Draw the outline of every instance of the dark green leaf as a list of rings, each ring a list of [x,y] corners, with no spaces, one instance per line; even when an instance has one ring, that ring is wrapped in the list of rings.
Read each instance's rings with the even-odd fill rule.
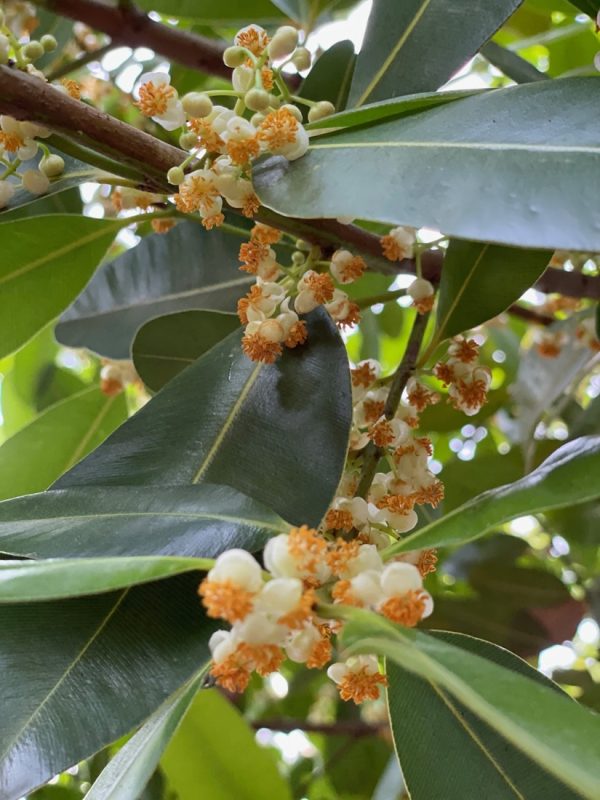
[[[83,346],[112,358],[129,358],[131,345],[137,330],[143,323],[157,316],[192,308],[235,311],[238,298],[243,295],[252,282],[251,276],[239,271],[238,253],[245,231],[240,228],[240,235],[230,234],[220,230],[206,231],[197,223],[185,221],[165,234],[153,234],[146,237],[136,246],[113,261],[102,266],[86,289],[63,315],[56,331],[57,338],[64,344],[75,347]]]
[[[336,43],[322,54],[312,68],[309,74],[303,83],[299,95],[305,98],[318,101],[327,100],[333,104],[338,112],[345,108],[356,59],[353,43],[347,39]]]
[[[179,800],[197,800],[199,789],[208,800],[254,800],[259,797],[271,800],[290,800],[291,796],[287,784],[279,773],[276,761],[268,751],[256,743],[254,734],[239,711],[218,690],[207,690],[197,695],[189,711],[167,749],[161,763],[169,789],[176,792]]]
[[[206,481],[230,485],[264,503],[292,524],[318,524],[332,499],[344,465],[351,417],[348,362],[343,343],[326,312],[317,311],[308,316],[309,338],[307,345],[287,352],[273,365],[262,365],[249,361],[240,349],[240,332],[231,334],[173,380],[97,450],[60,480],[58,486],[143,484],[152,485],[200,483]],[[268,470],[268,481],[256,468]]]
[[[428,226],[454,237],[527,247],[596,250],[600,247],[600,217],[593,188],[600,176],[600,134],[594,109],[600,101],[600,82],[594,78],[567,78],[512,87],[470,97],[413,116],[319,137],[304,157],[293,162],[277,157],[267,158],[254,169],[254,183],[263,204],[282,213],[305,218],[349,216],[374,219],[400,225]]]
[[[101,392],[97,386],[91,386],[48,408],[0,446],[0,499],[40,491],[47,488],[64,473],[96,447],[128,416],[124,394],[108,397]]]
[[[103,747],[136,726],[194,674],[209,657],[207,640],[213,628],[202,615],[196,591],[198,581],[194,575],[183,575],[163,581],[88,598],[45,603],[7,606],[3,609],[0,651],[3,679],[3,712],[0,718],[0,794],[4,800],[16,800],[53,776]]]
[[[525,83],[535,81],[546,80],[549,76],[539,70],[532,64],[514,52],[492,41],[490,41],[481,48],[481,54],[494,66],[517,83]]]
[[[283,16],[274,3],[264,0],[229,0],[225,3],[216,5],[213,0],[140,0],[139,7],[148,11],[155,11],[170,16],[187,18],[210,25],[247,25],[250,21],[264,24],[269,22],[282,24]]]
[[[375,0],[370,16],[364,43],[358,58],[350,95],[350,104],[354,106],[399,95],[436,90],[464,65],[497,30],[520,4],[521,0],[498,0],[492,4],[484,0],[405,0],[400,6],[396,0]]]
[[[286,529],[283,523],[274,513],[229,487],[205,484],[197,487],[95,486],[51,491],[6,501],[0,504],[0,552],[27,558],[81,558],[117,556],[142,556],[163,555],[214,558],[226,549],[239,547],[252,551],[259,550],[269,537]]]
[[[421,548],[462,543],[479,537],[498,526],[516,517],[577,504],[592,500],[600,496],[600,483],[597,478],[600,467],[600,436],[575,439],[560,447],[535,470],[516,482],[483,493],[439,519],[420,529],[389,548],[390,552],[408,551]]]
[[[436,316],[436,329],[433,346],[445,339],[474,327],[498,315],[519,298],[543,273],[552,254],[548,251],[524,250],[493,245],[453,240],[448,247],[442,272]]]
[[[0,224],[0,245],[3,260],[0,264],[0,339],[0,356],[15,350],[63,310],[77,295],[88,281],[119,228],[127,223],[122,220],[104,220],[72,215],[59,214],[12,221]]]
[[[486,800],[547,800],[554,798],[564,800],[579,797],[544,771],[449,695],[444,689],[389,662],[387,671],[389,683],[388,697],[392,729],[405,780],[412,800],[432,800],[439,797],[445,800],[463,800],[478,796],[484,786]],[[555,685],[526,663],[509,652],[484,641],[459,634],[432,634],[443,642],[447,642],[555,690]]]
[[[599,10],[597,0],[570,0],[571,3],[579,9],[590,16],[592,19],[596,19]]]
[[[211,311],[191,310],[171,314],[151,320],[142,326],[135,337],[132,347],[132,356],[137,373],[149,388],[156,391],[233,331],[240,327],[240,323],[237,315]]]

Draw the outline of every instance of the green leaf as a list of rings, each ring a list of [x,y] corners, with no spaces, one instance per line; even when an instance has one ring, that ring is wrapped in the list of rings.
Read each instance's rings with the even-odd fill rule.
[[[388,554],[436,546],[457,544],[473,540],[516,517],[577,504],[592,500],[600,496],[600,483],[597,478],[600,467],[600,436],[578,438],[560,447],[535,470],[516,482],[485,492],[388,548]]]
[[[495,245],[452,240],[445,256],[439,291],[439,297],[436,315],[436,329],[430,351],[434,349],[439,342],[483,323],[504,311],[524,293],[545,271],[552,253],[544,250],[523,250]]]
[[[252,551],[261,549],[269,537],[287,529],[281,519],[255,501],[228,487],[206,484],[199,486],[167,486],[162,488],[146,486],[92,486],[49,491],[10,500],[0,503],[0,552],[27,558],[85,558],[119,556],[153,556],[160,555],[214,558],[227,549],[239,547]]]
[[[376,0],[371,12],[364,42],[358,58],[350,93],[350,104],[354,106],[399,95],[436,90],[464,65],[497,30],[520,4],[521,0],[498,0],[492,4],[484,0],[406,0],[399,6],[397,0]]]
[[[371,124],[386,119],[408,116],[422,111],[440,106],[481,93],[486,90],[458,90],[443,92],[420,93],[382,101],[366,105],[359,108],[351,108],[310,124],[306,127],[311,130],[323,128],[327,129],[348,128]]]
[[[572,4],[595,20],[599,10],[597,0],[569,0]]]
[[[207,641],[214,627],[204,618],[197,596],[197,576],[184,574],[167,580],[91,597],[32,604],[7,605],[3,608],[0,644],[3,684],[3,712],[0,718],[0,796],[5,800],[17,800],[61,771],[90,756],[139,724],[179,687],[190,679],[209,658]]]
[[[546,800],[559,797],[563,800],[579,797],[544,771],[454,699],[441,687],[389,662],[387,672],[389,684],[388,699],[392,729],[405,780],[413,800],[428,800],[438,797],[448,800],[460,800],[478,796],[484,786],[486,800]],[[557,687],[525,662],[508,651],[484,641],[459,634],[437,633],[434,637],[487,660],[556,691]]]
[[[0,448],[0,499],[40,491],[47,488],[64,473],[96,447],[127,418],[127,408],[124,394],[108,397],[101,392],[97,386],[91,386],[49,407],[4,443]]]
[[[59,214],[0,223],[0,246],[3,255],[0,267],[0,355],[6,355],[25,343],[39,330],[62,311],[79,293],[91,276],[119,228],[127,222],[123,220],[103,220],[80,216]]]
[[[600,791],[600,718],[562,693],[439,638],[397,626],[371,612],[352,610],[351,620],[344,627],[343,640],[351,645],[346,653],[366,652],[384,655],[406,670],[429,682],[444,695],[449,694],[504,739],[549,773],[585,797],[594,800]],[[524,770],[525,781],[529,772]],[[432,722],[431,729],[437,732]]]
[[[369,127],[336,132],[316,140],[303,158],[290,162],[278,157],[267,158],[255,167],[252,179],[263,204],[287,215],[305,218],[350,216],[403,225],[429,226],[453,237],[535,248],[559,248],[596,251],[600,241],[600,216],[592,188],[600,174],[600,135],[594,110],[600,101],[600,81],[593,78],[567,78],[506,88],[473,96],[406,118],[383,122]]]
[[[481,54],[494,66],[517,83],[525,83],[535,81],[545,80],[550,77],[546,74],[538,70],[534,65],[517,54],[493,41],[490,41],[481,48]]]
[[[301,87],[299,95],[310,100],[327,100],[333,103],[337,111],[345,109],[356,59],[353,43],[349,40],[343,40],[334,44],[319,57]]]
[[[146,557],[51,559],[40,561],[0,561],[0,604],[24,603],[54,600],[100,594],[169,577],[186,572],[208,570],[214,563],[212,559],[206,559],[150,556]]]
[[[80,192],[78,187],[73,187],[64,191],[39,198],[32,202],[17,207],[13,209],[8,208],[1,211],[0,221],[5,222],[11,220],[53,214],[82,214],[83,206]]]
[[[261,365],[248,360],[240,348],[241,332],[234,332],[179,375],[92,454],[60,480],[57,487],[80,486],[92,483],[107,485],[135,484],[139,485],[198,484],[205,481],[229,485],[264,503],[292,524],[318,524],[330,504],[344,466],[351,415],[348,362],[344,346],[329,316],[322,309],[307,316],[309,335],[307,345],[286,352],[274,365]]]
[[[158,390],[220,341],[239,327],[240,323],[237,315],[211,311],[191,310],[171,314],[151,320],[142,326],[135,337],[132,347],[132,354],[136,371],[147,386],[154,391]]]
[[[187,18],[210,25],[247,25],[250,21],[263,24],[269,22],[282,24],[283,18],[276,5],[267,0],[230,0],[216,6],[213,0],[140,0],[139,7],[147,11],[155,11],[173,17]]]
[[[181,688],[154,713],[112,759],[96,780],[86,795],[84,800],[130,800],[139,796],[152,776],[164,750],[183,719],[200,687],[203,679],[203,672]]]
[[[253,733],[239,711],[217,690],[208,690],[199,693],[166,751],[161,763],[169,789],[176,792],[179,800],[197,800],[199,791],[210,800],[254,800],[258,797],[274,800],[291,800],[290,790],[278,770],[275,758],[264,748],[257,744]]]
[[[230,234],[220,230],[206,231],[197,223],[185,221],[165,234],[150,234],[136,246],[114,260],[102,266],[84,291],[63,315],[56,330],[57,340],[70,347],[85,347],[112,358],[129,358],[131,344],[139,327],[150,319],[173,312],[194,308],[235,311],[237,301],[252,284],[252,277],[239,271],[238,251],[246,231],[240,228],[240,234]]]

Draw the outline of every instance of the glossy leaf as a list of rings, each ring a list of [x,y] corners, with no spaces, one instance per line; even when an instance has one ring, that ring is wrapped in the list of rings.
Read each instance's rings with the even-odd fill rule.
[[[350,93],[350,105],[356,106],[398,95],[436,90],[466,63],[520,5],[521,0],[498,0],[492,4],[484,0],[405,0],[400,6],[396,0],[377,0],[373,5],[364,42],[359,55]]]
[[[159,557],[155,556],[141,557],[137,556],[120,558],[47,559],[40,561],[0,561],[0,604],[46,601],[99,594],[161,579],[186,572],[208,570],[214,564],[212,559],[181,558],[169,556]]]
[[[238,235],[215,230],[207,232],[198,223],[182,222],[166,234],[150,234],[136,246],[114,260],[102,266],[86,289],[63,315],[56,330],[57,339],[68,346],[85,347],[112,358],[129,358],[131,345],[138,327],[152,318],[173,312],[193,308],[235,311],[237,302],[251,284],[252,277],[239,271],[238,253],[245,231]]]
[[[228,699],[215,689],[199,692],[160,762],[170,790],[176,792],[179,800],[197,800],[199,790],[210,800],[254,800],[259,797],[275,800],[291,800],[291,794],[286,782],[278,771],[276,760],[271,753],[256,742],[254,734],[241,714]]]
[[[40,197],[31,202],[12,209],[8,208],[2,210],[0,218],[1,223],[11,220],[53,214],[82,214],[83,209],[83,205],[80,192],[78,187],[73,187],[62,192]]]
[[[99,776],[85,796],[85,800],[128,800],[138,798],[153,774],[165,748],[171,739],[189,708],[202,683],[203,675],[201,674],[182,687],[155,712],[113,758]]]
[[[187,575],[92,597],[31,604],[6,605],[3,609],[0,648],[3,682],[3,712],[0,718],[0,794],[4,800],[16,800],[63,770],[84,759],[138,725],[169,696],[192,677],[209,657],[207,641],[214,627],[204,619],[197,596],[197,576]]]
[[[151,390],[156,391],[241,325],[237,315],[211,311],[191,310],[171,314],[151,320],[143,325],[137,333],[132,346],[132,355],[136,371],[144,382]]]
[[[95,486],[51,491],[6,501],[0,504],[0,552],[30,558],[88,558],[92,557],[169,555],[214,558],[224,550],[238,546],[251,551],[259,550],[269,537],[287,529],[277,516],[254,501],[228,487],[205,484],[201,486],[164,487],[130,486],[113,487]]]
[[[539,70],[532,64],[514,52],[492,41],[490,41],[481,48],[481,54],[494,66],[517,83],[525,83],[535,81],[545,80],[550,77]]]
[[[392,730],[404,777],[412,800],[430,800],[435,797],[453,800],[476,797],[484,786],[486,800],[545,800],[554,797],[564,800],[580,797],[539,767],[453,698],[440,687],[388,661],[387,672],[389,684],[388,697]],[[508,651],[484,641],[460,634],[434,633],[434,637],[494,663],[556,691],[556,686],[525,662]],[[444,741],[444,747],[439,747],[439,741]]]
[[[597,478],[600,467],[600,436],[591,436],[573,440],[559,448],[535,470],[516,482],[485,492],[437,520],[411,534],[389,548],[388,552],[401,552],[427,547],[456,544],[473,540],[500,525],[520,516],[582,503],[595,499],[600,496],[600,483]]]
[[[348,364],[344,346],[329,316],[322,309],[308,316],[309,337],[306,345],[286,352],[273,366],[253,363],[241,352],[239,332],[234,332],[179,375],[92,454],[59,481],[59,487],[93,484],[113,485],[135,484],[139,485],[196,484],[206,481],[230,485],[264,503],[292,524],[318,524],[331,501],[343,469],[351,417]],[[258,463],[270,467],[269,481],[258,478],[256,470]]]
[[[536,250],[523,250],[495,245],[453,240],[448,247],[442,272],[436,318],[435,345],[444,339],[465,331],[491,319],[506,309],[522,295],[544,272],[552,255],[550,251]]]
[[[64,473],[96,447],[127,418],[127,408],[124,394],[111,397],[104,395],[97,386],[91,386],[49,407],[0,446],[0,499],[40,491],[47,488]]]
[[[600,98],[600,82],[592,78],[567,78],[506,88],[469,97],[417,115],[319,137],[304,157],[291,163],[278,157],[268,158],[254,169],[254,183],[263,204],[284,214],[309,218],[345,215],[403,225],[428,226],[454,237],[529,247],[597,250],[600,245],[600,216],[594,196],[594,177],[600,176],[600,137],[594,110]],[[401,191],[406,186],[419,186],[419,191]]]
[[[318,101],[327,100],[332,103],[337,111],[345,109],[356,59],[353,42],[345,40],[335,43],[319,57],[301,87],[299,94],[305,98]]]
[[[349,647],[347,653],[366,652],[384,655],[398,665],[430,683],[444,695],[448,694],[500,736],[544,770],[589,800],[594,800],[600,791],[600,718],[575,702],[567,695],[439,638],[395,625],[371,612],[353,609],[351,621],[345,624],[343,639]],[[524,781],[529,774],[526,769],[522,771]]]
[[[72,215],[50,215],[0,223],[0,243],[3,258],[0,267],[0,355],[8,354],[24,343],[65,308],[77,295],[88,281],[118,230],[124,224],[123,220],[104,220]]]

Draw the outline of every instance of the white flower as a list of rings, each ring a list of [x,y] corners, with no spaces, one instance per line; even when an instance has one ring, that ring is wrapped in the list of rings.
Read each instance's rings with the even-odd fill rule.
[[[401,597],[410,593],[418,592],[425,605],[421,618],[427,618],[433,611],[433,602],[431,597],[423,588],[423,579],[417,567],[412,564],[401,561],[396,561],[387,564],[380,576],[381,587],[385,600],[394,597]]]
[[[275,644],[280,645],[284,642],[288,635],[288,630],[285,626],[277,624],[269,615],[254,611],[246,616],[243,621],[235,624],[232,631],[237,639],[252,645],[256,645]]]
[[[303,593],[303,585],[301,580],[297,578],[274,578],[266,583],[263,587],[255,602],[254,606],[257,611],[279,618],[288,613],[298,606]]]
[[[232,75],[232,83],[234,90],[243,93],[247,92],[253,85],[255,72],[251,67],[244,65],[234,68]]]
[[[344,320],[350,312],[350,301],[348,295],[341,290],[335,289],[332,301],[324,305],[326,309],[334,320]]]
[[[241,549],[231,549],[221,554],[217,559],[212,569],[208,572],[207,580],[217,582],[230,581],[250,592],[258,592],[263,584],[261,567],[251,554]]]
[[[15,192],[15,185],[5,180],[0,182],[0,208],[6,207],[12,198]]]
[[[344,497],[336,497],[331,505],[334,510],[347,511],[351,513],[353,527],[360,530],[366,526],[368,522],[368,508],[366,500],[360,497],[354,497],[350,498]]]
[[[434,287],[429,281],[421,278],[417,278],[407,287],[407,293],[415,302],[419,302],[428,298],[434,294]]]
[[[49,178],[44,174],[38,170],[34,169],[30,169],[23,173],[21,178],[23,187],[29,192],[33,194],[40,195],[46,193],[50,186]]]
[[[20,122],[9,116],[3,114],[0,118],[0,127],[3,133],[7,135],[9,141],[5,138],[4,145],[0,144],[0,148],[15,155],[23,162],[32,158],[36,155],[38,149],[38,145],[33,136],[48,136],[49,132],[45,129],[32,123],[26,122]]]
[[[387,524],[397,532],[403,533],[413,529],[416,525],[418,521],[418,516],[414,510],[410,510],[405,513],[400,513],[394,512],[387,508],[380,509],[369,503],[370,521],[376,524]]]
[[[305,663],[310,656],[313,649],[322,638],[317,628],[313,624],[309,624],[302,629],[293,633],[285,647],[288,658],[298,663]]]
[[[233,631],[229,631],[220,629],[214,632],[211,636],[208,643],[212,659],[215,663],[219,663],[223,661],[234,652],[237,646],[238,642]]]
[[[186,116],[182,104],[174,87],[170,86],[170,75],[163,72],[152,72],[142,75],[138,87],[138,106],[145,115],[150,117],[165,129],[171,131],[183,126],[186,120]]]

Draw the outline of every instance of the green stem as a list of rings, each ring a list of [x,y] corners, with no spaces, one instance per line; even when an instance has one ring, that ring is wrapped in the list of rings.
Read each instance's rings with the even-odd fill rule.
[[[313,106],[317,105],[317,101],[310,100],[296,95],[290,95],[290,99],[296,103],[298,103],[309,106]]]
[[[115,175],[130,178],[136,181],[139,186],[143,185],[141,181],[141,177],[138,171],[126,164],[115,161],[108,157],[57,134],[53,134],[49,137],[45,139],[46,143],[64,153]]]
[[[11,174],[15,173],[21,163],[21,159],[15,158],[14,160],[6,170],[0,177],[0,180],[4,180],[10,176]]]

